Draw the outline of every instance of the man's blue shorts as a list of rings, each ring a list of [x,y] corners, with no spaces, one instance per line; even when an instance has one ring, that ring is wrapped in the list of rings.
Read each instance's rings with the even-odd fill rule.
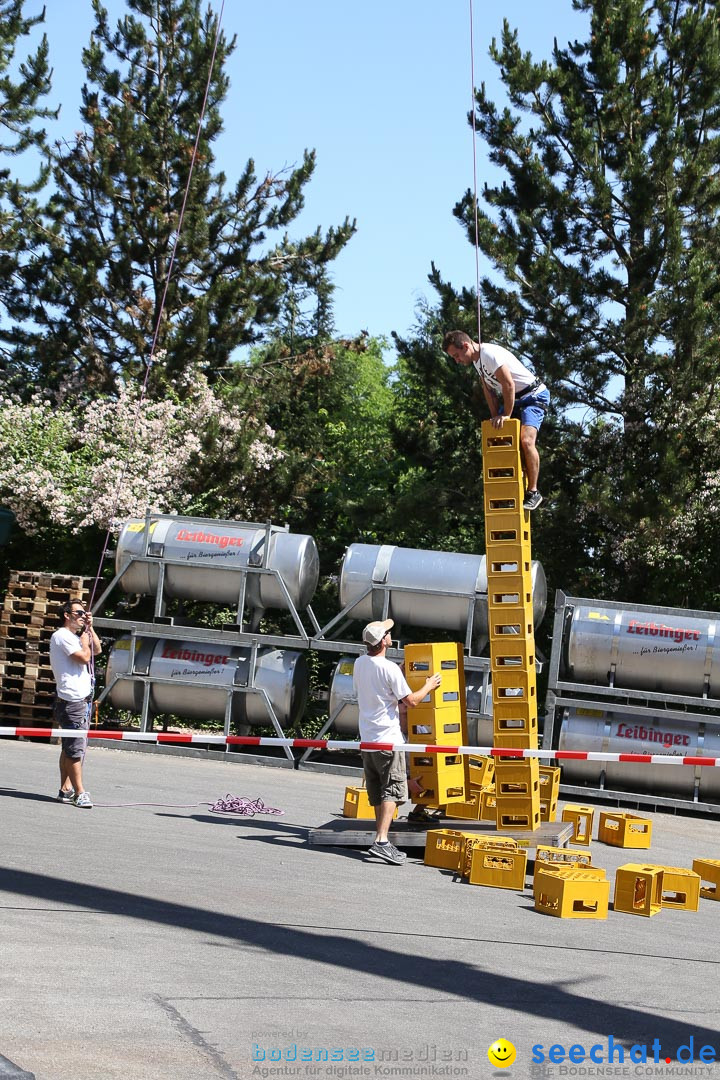
[[[516,399],[512,413],[512,418],[520,419],[522,425],[529,426],[539,430],[549,407],[550,395],[547,387],[541,387],[535,392],[527,394],[520,400]]]

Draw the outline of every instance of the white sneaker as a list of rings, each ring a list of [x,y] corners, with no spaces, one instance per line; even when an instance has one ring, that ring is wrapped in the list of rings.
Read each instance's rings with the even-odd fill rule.
[[[85,808],[89,809],[94,807],[88,792],[84,792],[75,795],[72,800],[72,803],[79,808]]]

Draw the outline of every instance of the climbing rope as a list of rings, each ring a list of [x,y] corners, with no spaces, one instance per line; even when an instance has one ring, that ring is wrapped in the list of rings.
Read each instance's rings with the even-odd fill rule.
[[[115,491],[110,520],[114,519],[120,492],[127,472],[137,430],[139,416],[147,391],[149,376],[156,358],[157,344],[181,234],[196,160],[204,123],[212,77],[214,69],[224,9],[224,0],[221,0],[220,12],[217,18],[215,36],[206,85],[189,169],[173,244],[154,330],[150,352],[143,382],[135,411],[130,440]],[[91,608],[93,603],[102,571],[111,536],[111,527],[108,526],[97,572],[93,584],[89,605]],[[94,668],[94,658],[91,658],[91,675]]]
[[[475,73],[474,50],[474,29],[473,0],[469,0],[470,34],[471,99],[472,138],[473,150],[473,197],[474,223],[475,268],[476,278],[476,299],[477,339],[478,343],[482,344],[481,306],[480,299],[479,239],[478,197],[477,178],[477,145],[475,114]]]

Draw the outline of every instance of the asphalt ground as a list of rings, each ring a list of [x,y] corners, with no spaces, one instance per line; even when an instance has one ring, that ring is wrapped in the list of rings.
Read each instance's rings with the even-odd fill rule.
[[[534,912],[531,893],[471,886],[422,863],[414,853],[401,868],[374,861],[361,849],[307,847],[306,831],[340,813],[346,780],[343,776],[181,756],[91,748],[84,773],[96,805],[90,812],[57,803],[56,746],[4,740],[0,742],[0,951],[0,1078],[23,1070],[40,1080],[206,1080],[264,1077],[450,1077],[677,1076],[720,1077],[720,902],[702,900],[699,913],[665,909],[652,919],[611,911],[606,921],[556,919]],[[694,857],[720,858],[720,820],[648,813],[654,825],[651,851],[626,851],[592,842],[593,860],[613,877],[617,865],[635,861],[689,867]],[[285,812],[281,817],[240,818],[214,815],[207,805],[228,794],[257,798]],[[499,1037],[514,1043],[518,1056],[510,1068],[494,1068],[486,1051]],[[679,1063],[685,1057],[692,1037],[693,1064]]]

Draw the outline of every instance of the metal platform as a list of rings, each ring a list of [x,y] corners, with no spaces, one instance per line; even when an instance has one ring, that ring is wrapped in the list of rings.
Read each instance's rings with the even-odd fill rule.
[[[450,818],[442,818],[437,822],[426,825],[413,824],[404,819],[394,821],[390,829],[389,838],[392,843],[401,848],[424,848],[428,829],[451,829],[490,837],[511,838],[516,840],[520,846],[534,849],[539,844],[561,847],[565,847],[572,836],[574,826],[567,822],[542,822],[539,828],[533,831],[525,830],[505,830],[498,832],[493,822]],[[326,824],[308,831],[308,845],[313,846],[345,846],[368,847],[372,844],[375,836],[374,820],[368,819],[345,818],[340,816]]]

